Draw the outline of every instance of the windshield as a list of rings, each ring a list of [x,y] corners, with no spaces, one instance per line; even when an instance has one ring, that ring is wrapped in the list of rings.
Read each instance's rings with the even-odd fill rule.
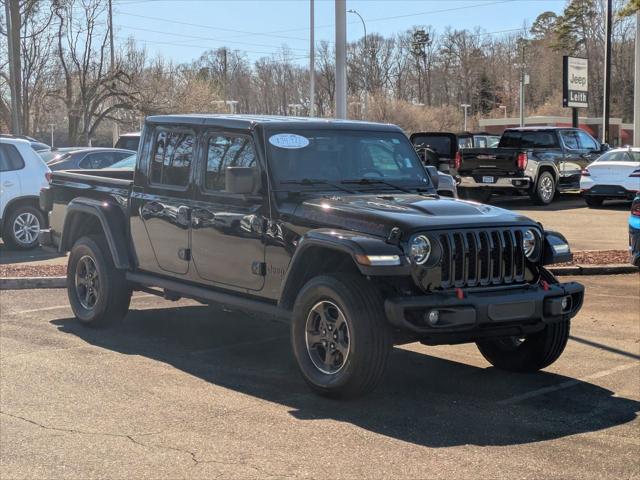
[[[268,161],[277,189],[286,189],[282,186],[309,179],[335,183],[352,180],[367,179],[372,181],[379,180],[401,185],[405,188],[424,188],[430,185],[429,178],[412,145],[401,132],[375,132],[340,130],[318,130],[298,131],[294,133],[285,132],[267,132],[267,141]],[[379,187],[382,183],[375,183]]]
[[[135,166],[136,162],[136,154],[134,154],[114,163],[111,165],[103,168],[110,169],[128,169],[133,170]]]

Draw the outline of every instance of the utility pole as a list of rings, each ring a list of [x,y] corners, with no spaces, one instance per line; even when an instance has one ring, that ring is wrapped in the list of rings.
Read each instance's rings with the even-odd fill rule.
[[[634,69],[635,73],[634,84],[634,132],[633,145],[637,147],[640,146],[640,11],[636,11],[636,25],[635,48],[635,64]]]
[[[309,117],[315,117],[315,32],[314,9],[314,0],[310,0],[310,53],[309,76],[310,74],[309,82],[310,88],[309,111]]]
[[[613,0],[607,0],[607,7],[605,29],[605,60],[604,83],[604,90],[603,121],[602,143],[609,143],[610,103],[611,77],[611,51],[612,29],[612,4]]]
[[[9,80],[11,96],[11,130],[13,134],[18,135],[22,134],[21,101],[21,86],[20,43],[20,24],[19,3],[13,0],[5,0],[5,10],[8,54],[9,60]]]
[[[466,132],[467,130],[467,110],[472,106],[469,104],[462,104],[460,105],[464,110],[464,126],[463,131]]]
[[[54,149],[54,130],[55,124],[49,124],[50,128],[51,136],[51,143],[50,145],[51,149]]]
[[[369,52],[367,40],[367,31],[365,22],[362,16],[354,9],[350,9],[347,13],[352,13],[358,16],[363,26],[364,34],[364,63],[365,67],[364,76],[365,74],[364,83],[364,111],[363,118],[368,112],[369,75],[368,67],[369,57]]]
[[[335,23],[336,59],[335,94],[335,117],[341,119],[347,118],[347,97],[346,66],[346,0],[335,0]]]
[[[110,72],[113,76],[115,65],[114,36],[113,31],[113,15],[112,0],[108,0],[108,26],[110,45]],[[114,146],[118,140],[119,134],[119,128],[118,123],[114,118],[112,128],[112,142]]]
[[[520,84],[520,103],[519,107],[520,119],[520,127],[524,127],[525,123],[525,39],[521,37],[520,41],[521,47],[521,61]]]

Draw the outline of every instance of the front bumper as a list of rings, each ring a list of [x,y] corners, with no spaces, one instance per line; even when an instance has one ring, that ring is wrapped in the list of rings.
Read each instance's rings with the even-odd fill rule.
[[[459,178],[460,182],[458,186],[464,188],[492,188],[523,189],[528,189],[531,185],[531,179],[528,177],[497,177],[493,183],[486,183],[482,181],[482,176],[461,176]],[[492,176],[494,175],[488,174],[485,176]]]
[[[576,315],[582,306],[584,297],[584,286],[575,282],[568,282],[510,288],[482,289],[469,289],[462,292],[464,298],[459,298],[460,291],[437,293],[419,296],[391,298],[385,301],[385,311],[389,322],[397,329],[431,339],[430,343],[458,343],[496,336],[506,336],[510,331],[514,335],[527,333],[531,331],[539,330],[549,323],[569,319]],[[438,320],[434,323],[429,322],[429,313],[438,310]],[[562,306],[565,299],[566,306]]]

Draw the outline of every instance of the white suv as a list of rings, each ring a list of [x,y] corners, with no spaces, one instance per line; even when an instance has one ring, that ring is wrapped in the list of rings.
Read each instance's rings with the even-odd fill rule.
[[[38,236],[40,229],[45,227],[45,217],[39,207],[39,195],[42,188],[47,188],[50,170],[26,140],[10,138],[0,138],[0,235],[7,246],[22,249],[35,248],[38,244]]]

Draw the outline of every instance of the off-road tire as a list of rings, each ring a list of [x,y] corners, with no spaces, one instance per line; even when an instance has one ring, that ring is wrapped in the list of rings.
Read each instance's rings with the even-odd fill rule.
[[[516,372],[534,372],[545,368],[555,362],[562,354],[568,341],[571,321],[567,320],[547,325],[544,330],[527,336],[520,344],[518,339],[512,337],[501,339],[477,342],[477,347],[486,360],[496,367],[505,370]]]
[[[557,193],[556,187],[557,187],[554,175],[548,171],[543,171],[538,177],[535,185],[530,193],[530,197],[535,204],[544,206],[552,203]],[[547,192],[550,183],[551,193]]]
[[[131,288],[126,279],[124,271],[116,269],[108,246],[104,238],[96,235],[82,237],[76,241],[70,252],[67,271],[67,292],[71,307],[77,319],[83,324],[93,327],[103,327],[116,324],[122,320],[128,311],[132,292]],[[96,296],[95,303],[90,309],[82,303],[76,282],[76,276],[78,264],[84,257],[89,257],[95,266],[97,273],[99,292]]]
[[[589,208],[597,208],[602,206],[604,201],[604,199],[599,197],[587,196],[586,195],[582,198],[584,198],[585,202]]]
[[[360,396],[374,389],[382,379],[392,345],[392,335],[390,326],[386,320],[383,303],[379,293],[367,279],[357,275],[343,275],[339,276],[323,275],[311,279],[301,290],[294,304],[291,328],[291,338],[294,354],[303,377],[313,391],[321,395],[334,398],[351,398]],[[334,303],[343,313],[349,329],[349,353],[341,369],[335,373],[329,374],[322,371],[313,363],[311,350],[307,346],[307,321],[314,307],[324,301]]]
[[[44,217],[41,211],[36,207],[29,205],[18,205],[11,211],[3,228],[3,240],[9,248],[23,250],[33,249],[39,245],[38,235],[39,231],[36,232],[34,240],[28,243],[19,240],[16,236],[14,229],[14,225],[20,216],[29,216],[29,218],[34,218],[38,223],[38,230],[44,227]]]

